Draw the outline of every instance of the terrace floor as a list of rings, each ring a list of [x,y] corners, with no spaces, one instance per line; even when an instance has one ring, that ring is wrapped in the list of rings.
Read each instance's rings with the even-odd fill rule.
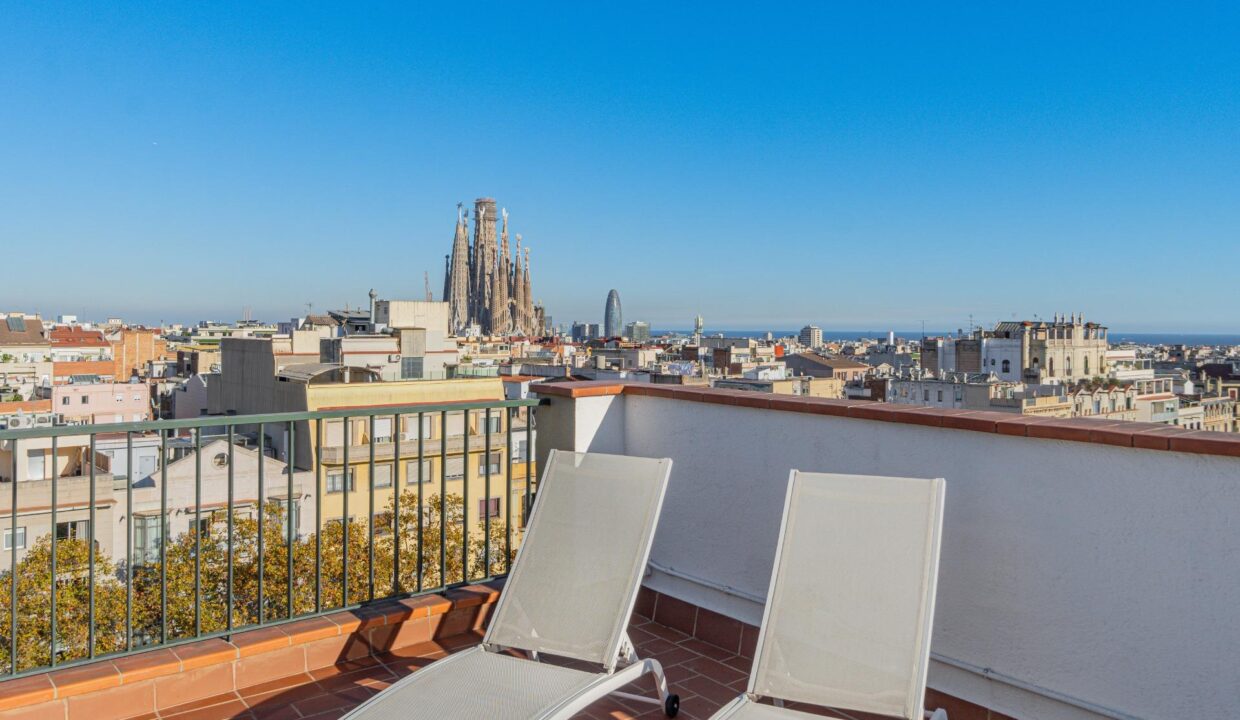
[[[402,648],[396,653],[352,662],[259,685],[202,700],[144,717],[170,720],[334,720],[404,676],[448,654],[479,643],[479,635],[464,635]],[[751,660],[636,615],[628,631],[641,656],[657,658],[665,669],[671,689],[681,697],[680,717],[689,720],[704,720],[744,690]],[[664,717],[661,707],[609,698],[597,702],[577,717],[587,720],[625,720]],[[647,678],[635,692],[653,697],[652,684]]]

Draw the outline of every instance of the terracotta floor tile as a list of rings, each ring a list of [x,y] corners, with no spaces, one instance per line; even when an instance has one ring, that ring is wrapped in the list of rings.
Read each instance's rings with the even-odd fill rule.
[[[243,697],[270,693],[275,691],[303,686],[313,682],[313,678],[307,672],[238,689],[238,694]]]
[[[206,707],[226,704],[235,701],[240,701],[240,697],[234,692],[211,696],[171,707],[163,709],[160,713],[161,717],[166,717],[181,714]]]
[[[240,720],[244,718],[248,720],[252,717],[247,707],[241,700],[237,699],[223,703],[177,713],[163,712],[160,717],[164,720]]]

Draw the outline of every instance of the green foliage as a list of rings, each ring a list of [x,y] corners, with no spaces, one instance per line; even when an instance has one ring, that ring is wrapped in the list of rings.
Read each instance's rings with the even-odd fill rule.
[[[227,515],[214,512],[200,538],[195,528],[169,541],[165,549],[166,595],[161,593],[162,567],[158,561],[132,568],[134,647],[159,644],[166,625],[168,642],[227,630],[230,595],[233,629],[260,623],[260,557],[262,578],[262,622],[288,618],[290,581],[294,616],[316,612],[316,586],[323,611],[342,606],[347,551],[348,605],[371,600],[371,534],[366,519],[349,523],[347,533],[339,520],[325,522],[320,533],[293,539],[291,579],[283,503],[268,502],[262,512],[263,548],[259,555],[259,519],[235,514],[230,554]],[[440,587],[441,516],[446,577],[449,583],[462,582],[464,504],[460,495],[448,495],[446,505],[438,494],[425,498],[422,532],[418,534],[418,497],[415,489],[401,492],[397,514],[395,498],[376,516],[373,552],[374,599],[418,592],[418,573],[421,566],[423,591]],[[18,565],[18,671],[50,665],[52,649],[51,608],[51,541],[47,535],[38,539]],[[87,657],[89,617],[88,545],[82,540],[57,541],[56,662]],[[95,655],[126,649],[126,571],[101,554],[95,555]],[[491,519],[490,558],[486,558],[485,522],[469,532],[469,580],[505,573],[514,554],[506,556],[506,528],[502,519]],[[0,573],[0,674],[11,668],[10,643],[11,573]],[[316,545],[321,548],[321,561],[316,573]]]

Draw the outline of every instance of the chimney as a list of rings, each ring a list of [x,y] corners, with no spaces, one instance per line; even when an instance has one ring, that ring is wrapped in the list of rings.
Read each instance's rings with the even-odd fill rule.
[[[369,318],[372,325],[376,322],[376,312],[377,294],[373,287],[369,292],[370,309]]]

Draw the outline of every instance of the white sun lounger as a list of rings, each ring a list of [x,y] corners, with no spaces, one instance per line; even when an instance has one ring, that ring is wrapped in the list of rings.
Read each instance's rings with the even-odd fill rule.
[[[347,715],[346,720],[546,719],[568,718],[609,693],[662,706],[670,717],[677,711],[680,699],[668,692],[665,676],[657,660],[639,660],[626,632],[650,549],[672,463],[670,459],[653,459],[589,453],[551,452],[543,473],[529,527],[481,645],[440,660],[392,685]],[[616,691],[646,674],[652,674],[658,700]],[[542,661],[551,657],[578,661],[571,667]],[[505,650],[523,650],[531,657],[516,657]]]
[[[713,716],[712,720],[808,720],[815,716],[783,707],[787,701],[847,711],[851,710],[911,720],[922,720],[937,577],[945,482],[933,480],[808,473],[791,471],[781,530],[748,690]],[[946,713],[939,709],[932,717],[946,720]]]

